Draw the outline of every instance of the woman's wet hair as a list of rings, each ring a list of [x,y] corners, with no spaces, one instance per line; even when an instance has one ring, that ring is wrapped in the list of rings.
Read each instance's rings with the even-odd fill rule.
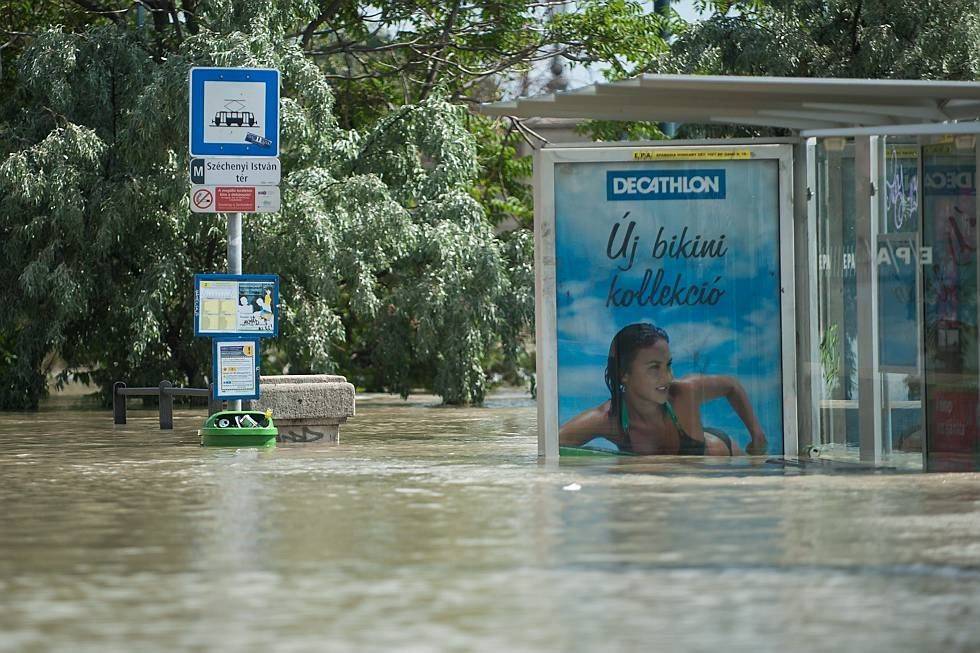
[[[651,346],[662,340],[669,343],[669,337],[665,330],[650,323],[635,323],[622,328],[613,338],[610,345],[605,373],[605,381],[611,397],[610,416],[622,436],[622,428],[621,414],[623,402],[623,391],[621,380],[625,372],[629,370],[638,351]]]

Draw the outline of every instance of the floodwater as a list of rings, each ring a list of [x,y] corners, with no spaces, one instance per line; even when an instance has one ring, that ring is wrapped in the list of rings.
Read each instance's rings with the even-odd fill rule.
[[[204,419],[203,410],[178,411],[174,432],[158,431],[155,412],[131,411],[129,425],[114,428],[109,412],[49,408],[37,414],[0,414],[0,651],[687,651],[977,651],[980,642],[980,474],[828,473],[745,460],[663,459],[576,459],[557,465],[537,461],[534,409],[528,400],[497,398],[484,409],[451,409],[412,404],[361,402],[339,445],[288,444],[269,451],[200,448],[195,431]]]

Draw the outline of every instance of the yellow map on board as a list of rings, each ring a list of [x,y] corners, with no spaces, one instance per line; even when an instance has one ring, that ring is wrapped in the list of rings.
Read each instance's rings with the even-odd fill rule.
[[[235,331],[237,323],[237,295],[238,283],[234,281],[206,281],[201,283],[201,331]]]

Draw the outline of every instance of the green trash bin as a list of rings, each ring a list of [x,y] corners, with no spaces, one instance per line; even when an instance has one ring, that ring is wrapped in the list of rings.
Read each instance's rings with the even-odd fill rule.
[[[235,447],[274,447],[278,433],[270,413],[264,413],[260,411],[221,411],[210,416],[200,431],[202,446]]]

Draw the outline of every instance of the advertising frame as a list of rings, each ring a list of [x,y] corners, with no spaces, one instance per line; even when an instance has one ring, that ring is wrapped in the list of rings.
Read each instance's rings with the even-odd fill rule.
[[[200,273],[194,275],[194,337],[231,338],[270,338],[277,337],[279,332],[279,277],[275,274],[249,274],[238,275],[218,273]],[[201,284],[206,281],[229,281],[239,283],[253,283],[271,286],[271,313],[272,327],[271,331],[229,331],[207,330],[201,328],[202,311],[201,306]]]
[[[782,398],[782,446],[784,455],[796,455],[798,450],[797,394],[797,367],[793,201],[793,146],[788,144],[756,143],[720,145],[694,144],[596,146],[554,145],[536,151],[534,161],[534,199],[536,374],[538,425],[538,454],[547,459],[557,460],[559,455],[558,334],[555,177],[556,165],[568,163],[585,164],[667,160],[674,162],[701,163],[720,159],[773,160],[777,162],[778,250],[780,273],[779,283],[780,351]]]

